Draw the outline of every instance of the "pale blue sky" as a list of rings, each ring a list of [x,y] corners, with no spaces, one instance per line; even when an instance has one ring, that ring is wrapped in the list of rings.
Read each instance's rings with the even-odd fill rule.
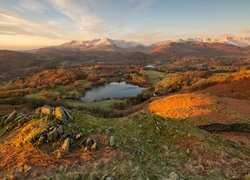
[[[219,37],[227,34],[241,36],[250,36],[250,0],[0,0],[0,48],[13,49],[18,49],[36,47],[58,44],[71,40],[87,40],[89,39],[107,37],[115,39],[122,39],[138,41],[147,44],[163,40],[204,36],[205,37]]]

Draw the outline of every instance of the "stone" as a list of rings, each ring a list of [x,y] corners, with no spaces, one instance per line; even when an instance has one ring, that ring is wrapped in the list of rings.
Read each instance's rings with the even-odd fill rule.
[[[46,139],[44,135],[40,135],[39,139],[38,140],[39,144],[43,143],[45,140]]]
[[[112,147],[115,147],[116,145],[116,141],[114,136],[111,136],[109,141],[109,145]]]
[[[53,115],[54,111],[54,108],[47,105],[44,106],[40,108],[40,113],[42,114],[49,115]]]
[[[97,150],[98,146],[97,145],[97,141],[95,139],[89,138],[86,140],[86,145],[85,149],[88,150]]]
[[[113,180],[115,179],[111,176],[109,176],[104,179],[106,180]]]
[[[107,130],[107,134],[111,134],[115,132],[114,128],[113,127],[109,127]]]
[[[29,172],[31,169],[31,167],[27,165],[26,166],[25,164],[23,169],[25,173]]]
[[[63,107],[56,107],[55,111],[54,112],[55,117],[65,123],[65,122],[70,121],[74,120],[73,119],[72,115],[68,112],[70,111],[68,110]]]
[[[17,111],[13,111],[5,120],[4,123],[7,124],[15,119],[17,115]]]
[[[57,131],[61,136],[64,132],[64,130],[62,126],[59,126],[57,129]]]
[[[169,180],[180,180],[181,179],[179,175],[177,173],[173,172],[171,172],[169,178]]]
[[[67,139],[65,138],[70,137],[70,135],[68,134],[63,134],[61,137],[61,139]]]
[[[54,141],[59,138],[60,135],[59,134],[57,130],[57,128],[55,128],[49,133],[48,134],[48,139],[53,142]]]
[[[71,141],[69,137],[67,137],[64,142],[62,146],[61,145],[61,150],[64,152],[69,152],[70,146],[70,141]]]
[[[72,121],[73,120],[73,116],[70,114],[69,110],[68,110],[65,108],[63,108],[68,120]]]
[[[91,146],[91,150],[98,150],[98,146],[96,142]]]
[[[84,136],[83,135],[82,133],[78,133],[75,135],[75,139],[79,139]]]
[[[57,149],[56,154],[57,159],[61,159],[63,156],[62,152],[59,150],[58,151]]]
[[[66,122],[67,121],[67,117],[64,111],[63,107],[56,107],[54,113],[55,117],[63,122]]]
[[[169,146],[167,145],[163,145],[163,149],[166,151],[170,150],[169,149]]]

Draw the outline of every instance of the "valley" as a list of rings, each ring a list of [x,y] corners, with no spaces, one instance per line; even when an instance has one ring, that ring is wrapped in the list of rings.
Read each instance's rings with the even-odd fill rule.
[[[31,52],[0,51],[0,177],[19,179],[88,179],[236,179],[249,178],[250,160],[250,52],[249,47],[245,42],[233,44],[230,38],[225,41],[192,40],[172,42],[161,42],[146,46],[139,43],[120,40],[114,40],[106,38],[87,41],[72,41],[62,45],[37,49]]]

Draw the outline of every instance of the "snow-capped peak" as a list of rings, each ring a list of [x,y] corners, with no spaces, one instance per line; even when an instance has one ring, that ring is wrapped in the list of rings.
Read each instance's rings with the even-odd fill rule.
[[[131,41],[119,40],[114,40],[107,38],[100,38],[98,39],[91,40],[85,41],[72,41],[64,44],[61,46],[65,46],[74,48],[93,47],[91,48],[95,47],[112,46],[125,49],[130,48],[134,48],[139,46],[143,46],[142,44],[135,42]]]
[[[149,46],[153,47],[152,46],[164,45],[169,44],[175,42],[180,43],[191,42],[212,43],[221,43],[228,44],[240,47],[245,47],[250,45],[250,37],[245,37],[229,36],[225,36],[221,38],[215,38],[199,37],[183,39],[171,40],[164,41],[155,43]]]

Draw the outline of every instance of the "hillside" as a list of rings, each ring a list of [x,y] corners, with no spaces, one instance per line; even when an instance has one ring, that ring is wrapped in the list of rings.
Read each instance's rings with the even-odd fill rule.
[[[245,179],[249,178],[250,144],[250,94],[249,90],[250,82],[250,66],[249,51],[247,47],[230,45],[224,42],[207,42],[207,40],[192,40],[176,42],[162,42],[147,46],[128,41],[107,39],[97,39],[89,41],[73,41],[59,46],[42,48],[33,52],[27,52],[1,51],[0,98],[0,177],[11,179],[140,179]],[[88,96],[92,97],[88,100],[84,98]]]
[[[144,113],[140,113],[136,115],[120,119],[107,119],[97,118],[77,112],[73,112],[73,119],[61,119],[59,114],[51,115],[52,111],[48,111],[48,107],[44,107],[41,111],[43,115],[33,114],[17,117],[11,121],[6,119],[4,124],[1,128],[1,142],[5,136],[9,139],[0,145],[0,154],[2,159],[0,165],[0,169],[7,169],[10,177],[31,179],[35,177],[40,178],[100,178],[107,177],[118,178],[130,177],[127,179],[136,178],[161,178],[165,177],[176,178],[203,178],[204,176],[208,178],[227,178],[231,177],[238,178],[245,176],[248,171],[247,165],[249,161],[249,150],[235,147],[230,143],[195,127],[189,123],[171,119],[162,118]],[[63,132],[54,139],[52,135],[55,128],[57,132]],[[70,143],[66,145],[67,139],[71,139]],[[58,119],[60,119],[64,122],[60,125]],[[10,130],[2,132],[8,126]],[[51,170],[45,172],[48,167]],[[236,164],[238,168],[235,169]]]

